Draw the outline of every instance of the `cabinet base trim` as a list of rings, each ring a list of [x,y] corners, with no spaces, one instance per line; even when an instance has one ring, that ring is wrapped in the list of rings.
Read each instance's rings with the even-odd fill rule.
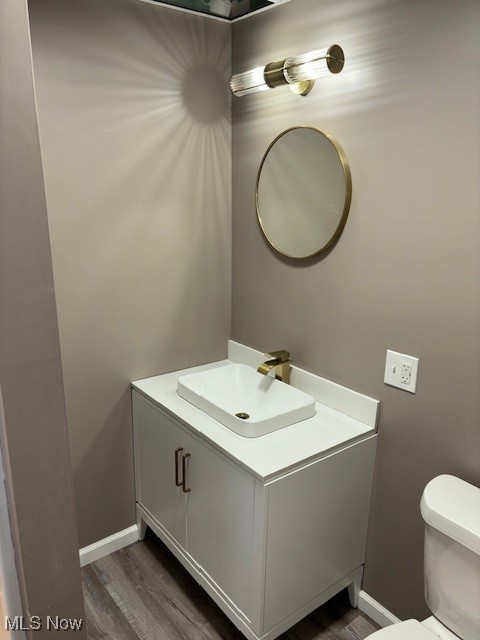
[[[401,622],[401,620],[363,590],[359,594],[358,608],[375,622],[383,628]]]
[[[139,537],[137,524],[134,525],[83,548],[79,552],[81,568],[95,561],[138,541]]]
[[[190,557],[187,553],[176,541],[152,516],[143,506],[137,503],[137,518],[145,522],[202,587],[237,628],[245,635],[248,640],[273,640],[346,587],[355,582],[358,578],[359,568],[349,574],[294,613],[273,629],[260,636],[255,633],[249,625],[250,621],[239,612],[216,584]],[[364,570],[362,565],[360,571]]]
[[[276,638],[330,599],[345,588],[354,582],[358,575],[358,569],[356,569],[325,591],[320,594],[315,598],[303,607],[299,609],[278,625],[261,637],[259,640],[272,640]]]

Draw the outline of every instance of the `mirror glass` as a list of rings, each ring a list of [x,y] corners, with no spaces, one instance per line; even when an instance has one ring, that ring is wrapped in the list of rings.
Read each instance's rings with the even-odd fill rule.
[[[310,127],[294,127],[283,132],[274,140],[265,153],[258,173],[256,195],[258,219],[265,237],[276,250],[290,258],[309,258],[330,248],[338,238],[345,224],[351,202],[351,177],[347,159],[337,140],[329,134]]]

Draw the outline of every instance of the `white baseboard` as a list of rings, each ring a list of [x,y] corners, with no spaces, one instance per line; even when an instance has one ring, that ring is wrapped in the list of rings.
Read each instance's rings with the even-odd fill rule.
[[[358,608],[375,622],[383,628],[402,621],[364,591],[360,590],[359,597]]]
[[[80,557],[80,563],[81,567],[89,564],[99,559],[133,543],[138,541],[138,526],[135,524],[130,527],[81,549],[79,553]]]

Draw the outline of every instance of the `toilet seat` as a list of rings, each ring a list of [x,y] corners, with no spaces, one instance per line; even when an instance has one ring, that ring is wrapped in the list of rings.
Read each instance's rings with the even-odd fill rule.
[[[376,632],[369,636],[367,640],[439,640],[439,636],[428,629],[418,621],[412,619],[389,626]]]

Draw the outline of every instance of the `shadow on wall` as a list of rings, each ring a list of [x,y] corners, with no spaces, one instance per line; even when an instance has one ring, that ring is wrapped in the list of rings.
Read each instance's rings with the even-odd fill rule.
[[[231,171],[230,72],[230,31],[228,25],[131,0],[30,0],[33,48],[65,388],[67,413],[81,547],[133,524],[133,461],[130,422],[129,381],[223,357],[230,324]]]
[[[184,105],[196,121],[207,124],[212,124],[221,119],[225,112],[228,93],[226,90],[225,78],[214,68],[205,64],[200,64],[189,69],[185,75],[182,88],[182,94]]]

